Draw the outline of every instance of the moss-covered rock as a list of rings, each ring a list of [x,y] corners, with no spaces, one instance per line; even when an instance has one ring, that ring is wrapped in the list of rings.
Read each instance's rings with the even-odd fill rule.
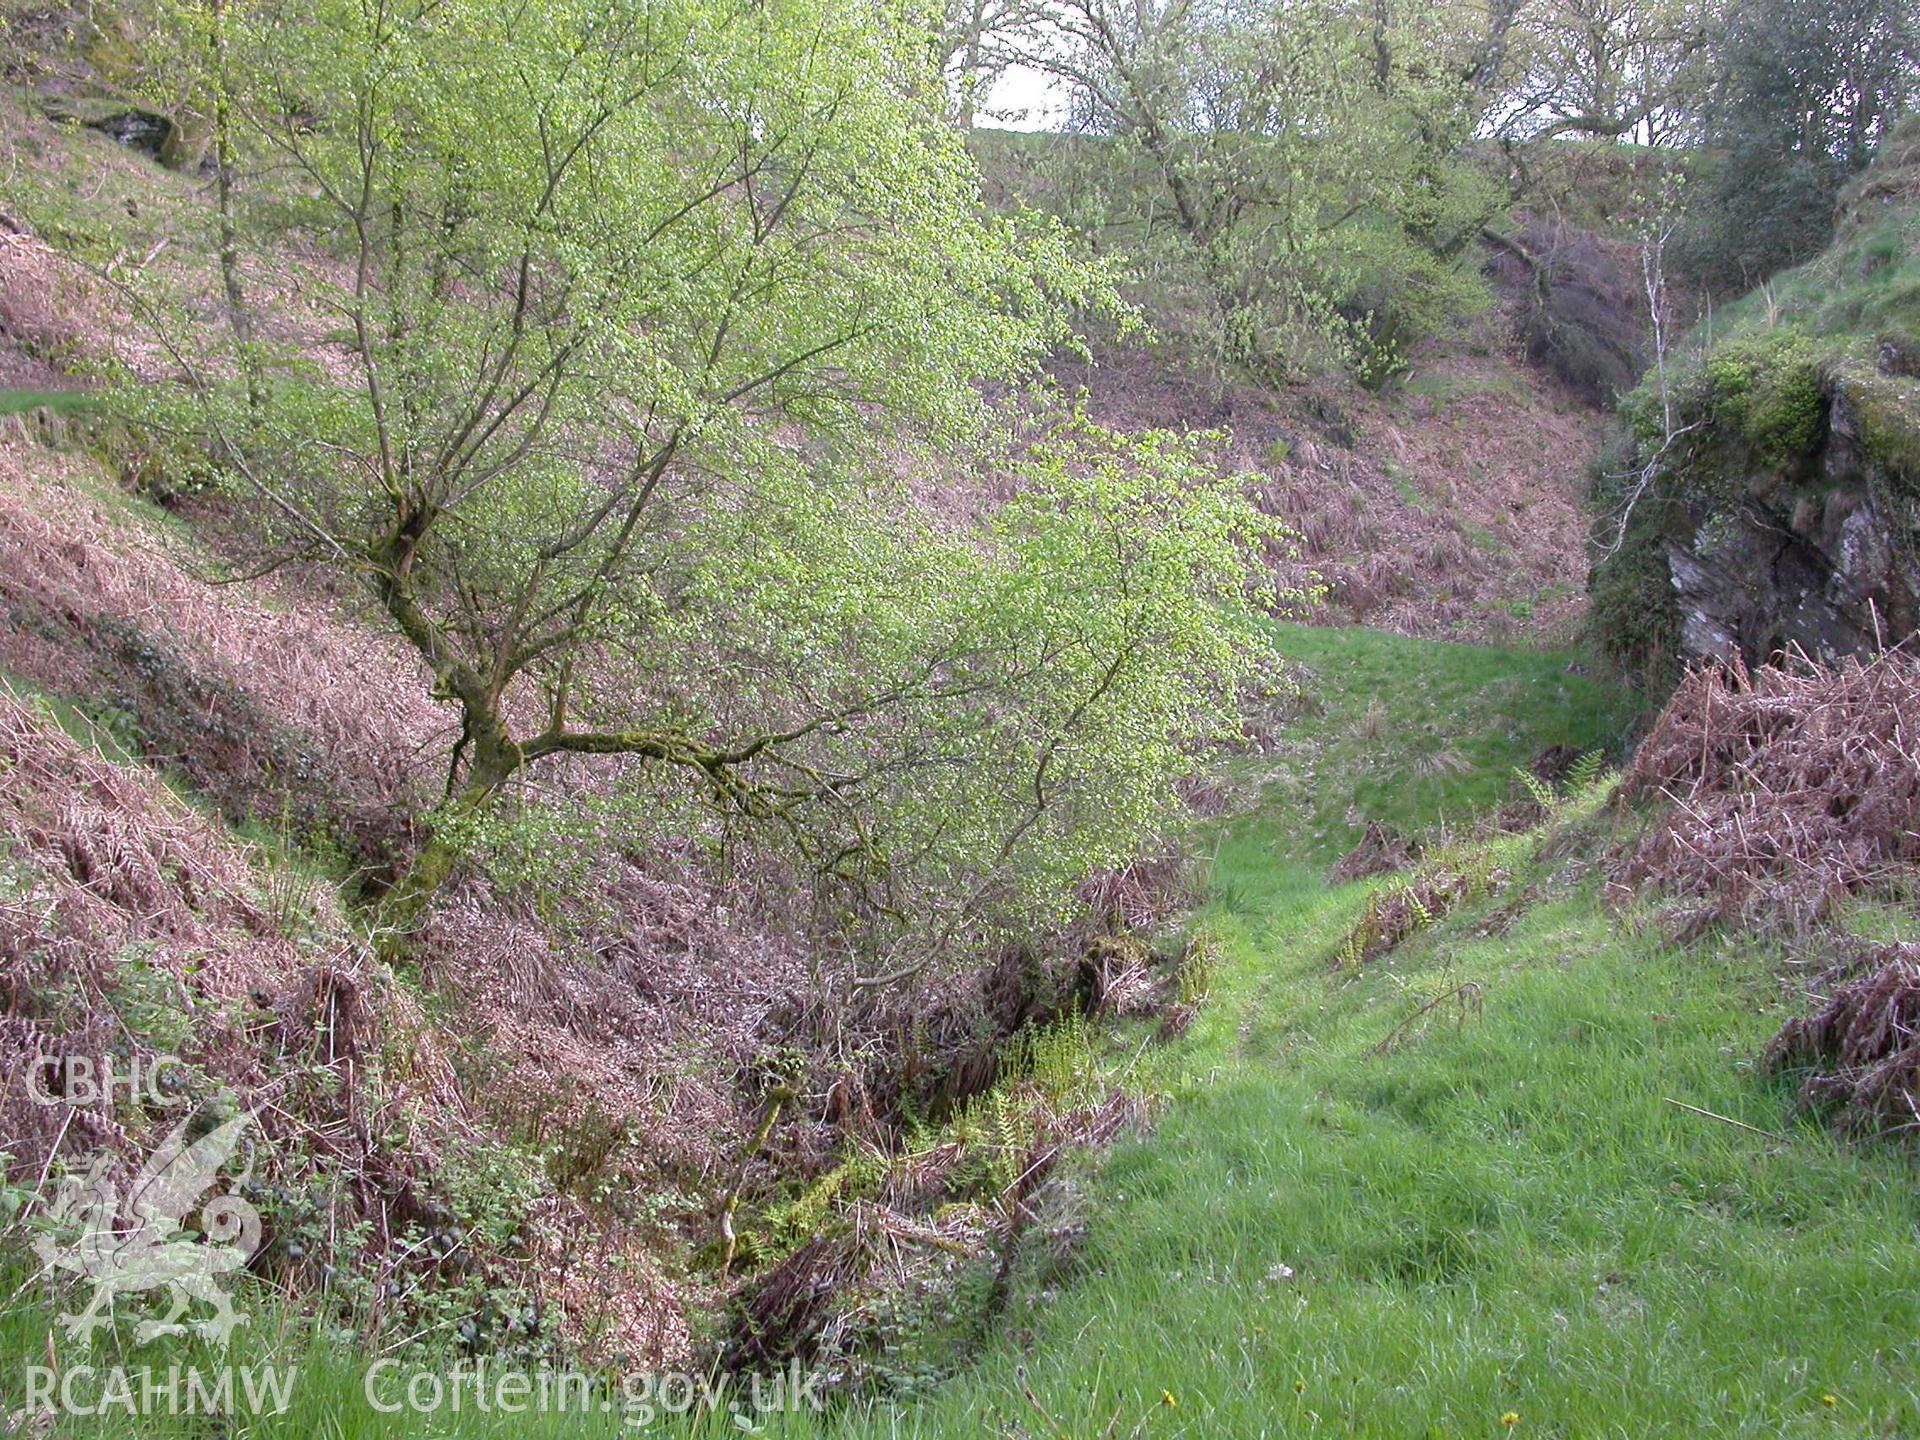
[[[51,94],[40,97],[41,110],[52,120],[99,131],[174,168],[186,168],[197,162],[204,141],[190,134],[173,117],[123,97],[109,94],[82,96]]]
[[[1652,691],[1669,690],[1679,676],[1679,621],[1666,554],[1665,527],[1655,522],[1651,505],[1632,519],[1618,550],[1594,568],[1589,582],[1590,621],[1616,662]]]
[[[1702,365],[1711,391],[1708,400],[1715,423],[1737,432],[1752,446],[1760,459],[1786,467],[1813,452],[1825,420],[1825,398],[1819,372],[1820,349],[1809,337],[1796,331],[1776,331],[1739,339],[1711,351]]]
[[[1815,262],[1780,276],[1726,312],[1668,361],[1665,392],[1653,375],[1624,400],[1609,458],[1595,478],[1607,551],[1590,576],[1593,623],[1603,645],[1631,671],[1663,684],[1686,660],[1744,654],[1751,662],[1792,647],[1826,660],[1898,642],[1920,627],[1920,291],[1920,128],[1890,139],[1885,160],[1849,191],[1834,245]]]

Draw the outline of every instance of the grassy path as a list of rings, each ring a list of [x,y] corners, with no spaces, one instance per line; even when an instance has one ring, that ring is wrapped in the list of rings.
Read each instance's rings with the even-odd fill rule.
[[[1456,915],[1355,976],[1331,974],[1328,961],[1365,899],[1364,885],[1329,891],[1322,881],[1347,802],[1403,822],[1489,803],[1534,745],[1600,743],[1625,718],[1607,697],[1547,657],[1419,644],[1356,632],[1297,632],[1287,642],[1323,679],[1311,792],[1274,785],[1267,808],[1226,836],[1217,858],[1215,924],[1232,956],[1221,990],[1168,1081],[1172,1100],[1156,1132],[1103,1166],[1079,1274],[1031,1324],[931,1402],[848,1425],[863,1435],[978,1435],[989,1412],[1035,1435],[1272,1436],[1920,1436],[1916,1357],[1920,1347],[1920,1198],[1908,1157],[1847,1146],[1786,1114],[1784,1091],[1752,1066],[1791,1000],[1769,959],[1743,947],[1676,949],[1600,903],[1600,881],[1582,857],[1611,818],[1574,817],[1587,842],[1507,845],[1508,893]],[[1470,981],[1482,1006],[1381,1055],[1375,1049],[1421,1001]],[[1671,1098],[1781,1134],[1773,1140],[1674,1108]],[[1517,894],[1530,901],[1505,932],[1489,919]],[[1466,755],[1465,769],[1419,763],[1445,747]]]

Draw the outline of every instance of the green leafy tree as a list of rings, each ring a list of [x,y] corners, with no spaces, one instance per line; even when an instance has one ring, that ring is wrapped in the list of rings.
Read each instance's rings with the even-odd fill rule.
[[[189,398],[172,416],[209,440],[262,529],[263,563],[295,554],[344,572],[415,651],[461,728],[432,837],[387,908],[404,934],[463,851],[503,823],[498,797],[535,769],[592,763],[639,795],[668,772],[725,819],[786,837],[870,919],[928,911],[944,944],[986,913],[1044,904],[1087,867],[1122,860],[1167,816],[1193,745],[1232,729],[1234,689],[1260,661],[1258,551],[1277,534],[1188,442],[1126,440],[1071,424],[1022,439],[981,402],[979,378],[1017,376],[1067,337],[1072,308],[1111,299],[1103,274],[1071,259],[1056,225],[985,216],[964,144],[945,120],[923,28],[867,3],[812,0],[316,0],[221,14],[221,72],[234,145],[251,160],[243,227],[308,260],[299,285],[337,324],[289,346],[249,336],[250,364],[227,362],[212,338],[175,340]]]
[[[1512,72],[1498,104],[1498,134],[1538,142],[1564,135],[1633,139],[1652,144],[1684,144],[1696,139],[1708,41],[1723,0],[1541,0],[1527,7],[1517,24]]]
[[[1393,373],[1411,342],[1484,299],[1467,248],[1501,198],[1463,152],[1481,114],[1483,71],[1498,66],[1504,25],[1476,7],[1319,0],[1167,0],[1147,5],[1108,0],[1064,0],[1055,10],[1055,36],[1035,58],[1069,85],[1081,129],[1106,141],[1085,153],[1108,168],[1138,229],[1131,241],[1149,266],[1184,260],[1214,321],[1214,342],[1225,361],[1282,376],[1344,362],[1371,378]]]
[[[1879,142],[1920,93],[1920,13],[1909,0],[1757,0],[1730,8],[1714,39],[1713,65],[1703,104],[1703,141],[1717,161],[1678,244],[1681,262],[1716,289],[1743,290],[1819,251],[1830,238],[1835,201],[1843,184],[1866,166]]]

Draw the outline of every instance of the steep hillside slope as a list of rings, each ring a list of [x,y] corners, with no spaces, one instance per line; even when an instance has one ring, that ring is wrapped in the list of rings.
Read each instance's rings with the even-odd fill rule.
[[[1114,426],[1219,428],[1231,433],[1230,463],[1264,476],[1264,504],[1300,529],[1300,555],[1285,571],[1296,584],[1317,578],[1327,589],[1315,623],[1364,624],[1406,635],[1440,639],[1568,639],[1583,618],[1586,526],[1577,492],[1583,468],[1602,442],[1605,418],[1522,358],[1517,345],[1490,339],[1484,346],[1424,356],[1407,380],[1381,395],[1334,383],[1284,390],[1197,376],[1175,357],[1137,348],[1101,347],[1092,364],[1062,360],[1053,369],[1064,386],[1083,388],[1093,416]]]
[[[853,959],[811,947],[794,875],[743,850],[708,847],[664,798],[654,824],[595,813],[592,775],[558,774],[581,808],[568,855],[530,875],[512,853],[483,852],[456,877],[402,972],[377,959],[369,903],[437,797],[454,731],[406,653],[295,569],[265,580],[235,577],[217,547],[219,511],[194,503],[197,524],[126,494],[86,448],[96,431],[35,416],[0,426],[0,829],[0,1040],[9,1059],[0,1110],[5,1175],[29,1188],[81,1144],[105,1146],[128,1176],[174,1117],[103,1097],[66,1126],[30,1098],[31,1056],[106,1053],[187,1063],[195,1105],[268,1114],[262,1272],[283,1293],[385,1345],[446,1322],[468,1352],[688,1366],[726,1313],[840,1211],[884,1201],[896,1223],[946,1226],[955,1245],[989,1254],[1003,1237],[1001,1164],[975,1153],[1014,1131],[982,1132],[966,1108],[984,1092],[1035,1153],[1108,1135],[1134,1112],[1103,1085],[1061,1100],[1029,1088],[1014,1035],[1080,1006],[1153,1019],[1174,1002],[1180,953],[1156,954],[1141,937],[1189,894],[1182,861],[1170,856],[1089,887],[1082,921],[959,974],[935,973],[865,994],[844,985]]]
[[[5,1151],[15,1177],[48,1173],[62,1145],[99,1144],[129,1173],[176,1117],[106,1096],[71,1111],[31,1104],[32,1056],[120,1054],[146,1066],[167,1055],[183,1063],[187,1099],[210,1114],[256,1115],[264,1154],[252,1197],[266,1226],[259,1269],[288,1291],[353,1310],[372,1328],[417,1322],[423,1305],[459,1306],[482,1334],[539,1311],[542,1335],[666,1362],[688,1354],[684,1301],[658,1273],[657,1257],[678,1250],[671,1225],[619,1226],[546,1171],[542,1151],[565,1124],[634,1125],[631,1141],[664,1168],[725,1145],[733,1127],[730,1066],[718,1061],[666,1106],[621,1076],[601,1003],[584,1040],[577,994],[504,995],[515,986],[566,984],[567,958],[547,954],[547,929],[510,904],[485,906],[470,885],[455,897],[420,975],[400,978],[374,960],[360,898],[410,835],[429,795],[445,723],[403,654],[293,581],[210,584],[222,561],[172,517],[122,495],[87,455],[28,442],[21,422],[0,422],[0,684],[0,719],[6,731],[0,857],[8,883],[0,923],[6,1042]],[[570,1065],[575,1109],[551,1103],[553,1065]],[[617,1122],[591,1109],[598,1088],[627,1097]],[[625,880],[650,903],[680,890],[635,874]],[[610,1141],[597,1153],[616,1166],[625,1153]],[[513,968],[494,958],[503,944],[519,952]],[[445,1247],[462,1230],[470,1236],[456,1259]],[[643,1068],[663,1068],[657,1044]]]
[[[1288,567],[1288,580],[1320,579],[1328,587],[1322,621],[1359,623],[1437,639],[1566,638],[1585,615],[1580,476],[1600,444],[1603,422],[1592,407],[1526,357],[1527,340],[1508,336],[1503,313],[1465,342],[1422,351],[1410,376],[1381,395],[1337,382],[1283,389],[1201,375],[1176,349],[1099,344],[1092,364],[1062,357],[1054,375],[1069,390],[1084,389],[1094,418],[1123,427],[1223,428],[1233,432],[1228,461],[1267,476],[1269,508],[1302,531],[1300,565]],[[191,178],[94,130],[55,124],[31,95],[7,93],[7,153],[40,178],[29,198],[57,233],[41,237],[16,214],[0,228],[0,384],[39,391],[82,385],[105,368],[157,377],[172,369],[126,294],[61,257],[64,250],[159,297],[191,289],[209,264],[204,195]],[[334,278],[328,257],[301,253],[246,266],[245,283],[269,335],[327,366],[340,363],[339,335],[310,299],[317,277]],[[123,467],[165,499],[184,484],[161,454],[127,454]],[[201,324],[213,315],[190,306]]]
[[[44,428],[24,420],[0,424],[0,672],[72,701],[138,756],[173,773],[212,800],[229,822],[283,828],[311,847],[336,853],[375,879],[401,858],[428,790],[421,756],[446,742],[445,723],[416,661],[291,578],[235,584],[231,568],[178,517],[123,492],[119,481],[76,443],[36,443]]]
[[[809,1363],[857,1400],[800,1432],[1024,1435],[1366,1433],[1820,1434],[1906,1424],[1915,1386],[1911,1185],[1899,1161],[1797,1126],[1747,1062],[1794,993],[1757,943],[1667,944],[1657,914],[1609,888],[1608,848],[1640,824],[1577,757],[1620,749],[1635,703],[1568,651],[1455,644],[1569,637],[1581,623],[1587,527],[1572,487],[1601,423],[1497,340],[1428,360],[1390,391],[1197,385],[1144,349],[1055,368],[1109,424],[1228,428],[1234,462],[1265,475],[1265,505],[1303,531],[1287,576],[1329,585],[1320,625],[1275,627],[1299,685],[1275,728],[1192,797],[1216,809],[1211,900],[1182,934],[1159,929],[1194,897],[1187,856],[1163,854],[1088,882],[1077,922],[986,954],[977,970],[874,987],[808,924],[809,880],[666,792],[616,811],[586,768],[553,767],[526,803],[564,796],[555,827],[475,851],[400,964],[384,965],[368,931],[378,898],[444,792],[457,725],[413,655],[302,565],[249,577],[222,546],[231,514],[151,436],[87,413],[0,419],[0,1036],[14,1060],[0,1198],[23,1205],[63,1142],[24,1094],[24,1057],[69,1045],[184,1057],[204,1116],[261,1108],[273,1153],[259,1190],[269,1234],[241,1359],[298,1362],[307,1376],[293,1409],[245,1423],[251,1436],[627,1433],[616,1392],[589,1419],[372,1413],[361,1346],[440,1369],[474,1359],[628,1368]],[[164,372],[112,283],[81,284],[62,252],[166,282],[206,197],[143,154],[23,111],[9,138],[40,180],[42,232],[13,223],[0,250],[6,375],[35,390]],[[301,292],[325,257],[284,253],[249,277],[269,322],[323,365],[336,342]],[[0,1318],[0,1378],[41,1360],[62,1293],[21,1272]],[[129,1172],[167,1117],[107,1104],[72,1120]],[[1329,867],[1369,833],[1387,854],[1387,878],[1328,884]],[[90,1433],[208,1435],[208,1425],[105,1417]]]
[[[173,831],[187,828],[221,855],[228,887],[270,896],[219,929],[258,925],[269,976],[196,994],[200,940],[181,938],[198,894],[111,890],[112,865],[37,829],[10,860],[22,894],[102,899],[111,922],[79,980],[57,927],[29,906],[9,933],[0,1003],[24,1048],[112,1040],[143,1060],[178,1053],[205,1071],[206,1096],[250,1108],[277,1065],[298,1069],[322,1096],[281,1099],[297,1120],[267,1213],[267,1278],[295,1303],[384,1346],[452,1335],[465,1352],[687,1365],[740,1299],[833,1220],[837,1234],[883,1204],[899,1226],[947,1226],[954,1245],[991,1252],[1008,1229],[999,1166],[967,1107],[988,1102],[1036,1153],[1108,1133],[1130,1112],[1105,1093],[1059,1105],[1027,1084],[1013,1035],[1099,999],[1135,1018],[1173,1004],[1180,958],[1143,937],[1190,897],[1180,856],[1093,878],[1069,923],[882,986],[853,984],[867,958],[809,928],[822,894],[811,871],[742,840],[728,815],[662,780],[631,774],[627,806],[608,807],[606,773],[556,762],[510,800],[553,821],[473,848],[398,968],[382,963],[378,904],[443,796],[460,724],[421,664],[348,589],[293,559],[268,576],[230,544],[235,512],[165,432],[84,405],[89,386],[179,380],[179,364],[141,323],[143,304],[177,305],[184,325],[220,326],[205,298],[209,199],[198,181],[95,131],[53,123],[26,94],[6,93],[0,151],[33,184],[13,192],[0,257],[0,346],[30,390],[0,395],[0,672],[34,741],[54,745],[98,803],[65,823],[160,851],[142,876],[167,881]],[[338,331],[310,291],[328,256],[280,250],[248,269],[266,326],[320,367],[340,362]],[[17,1083],[0,1108],[7,1180],[33,1190],[61,1147]],[[132,1175],[160,1117],[96,1115],[120,1175]],[[433,1085],[386,1088],[388,1051],[432,1065]],[[129,987],[146,984],[194,1003],[127,1018]],[[6,797],[28,811],[66,809],[23,786]],[[323,1058],[311,1077],[305,1044],[317,1029]],[[1091,941],[1128,932],[1083,968]]]
[[[1586,534],[1579,489],[1605,429],[1600,414],[1637,381],[1644,364],[1645,305],[1638,265],[1637,228],[1673,157],[1631,146],[1559,142],[1525,158],[1524,208],[1488,222],[1461,277],[1465,310],[1410,336],[1399,367],[1369,388],[1325,368],[1290,371],[1290,383],[1258,381],[1206,340],[1212,303],[1189,249],[1172,240],[1150,178],[1113,172],[1112,146],[1098,136],[979,130],[970,135],[989,203],[1007,209],[1027,204],[1062,217],[1084,247],[1120,266],[1124,292],[1151,333],[1115,338],[1101,318],[1089,357],[1060,357],[1053,374],[1068,390],[1083,390],[1095,416],[1121,426],[1219,427],[1232,433],[1231,462],[1265,476],[1268,504],[1304,532],[1297,577],[1315,574],[1328,586],[1318,623],[1360,623],[1426,639],[1568,638],[1585,615]],[[1511,158],[1489,152],[1480,161],[1506,185]]]

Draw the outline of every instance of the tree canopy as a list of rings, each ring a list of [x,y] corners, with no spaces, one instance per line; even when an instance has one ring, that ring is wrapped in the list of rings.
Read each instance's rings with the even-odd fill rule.
[[[1074,127],[1097,142],[1078,153],[1100,177],[1069,215],[1153,277],[1161,293],[1192,291],[1195,303],[1162,305],[1188,337],[1226,362],[1282,381],[1342,365],[1373,381],[1399,373],[1412,344],[1486,302],[1469,250],[1475,234],[1504,199],[1485,168],[1466,152],[1489,97],[1484,78],[1504,43],[1502,23],[1473,6],[1358,5],[1348,0],[1180,0],[1140,5],[1101,0],[1062,0],[1030,39],[1029,63],[1054,75],[1070,99]]]
[[[529,0],[503,7],[474,0],[322,1],[194,11],[183,54],[213,54],[234,150],[255,175],[227,229],[314,257],[304,284],[338,324],[324,345],[275,343],[240,324],[237,361],[192,324],[175,326],[189,399],[148,401],[206,438],[257,521],[263,560],[299,556],[349,573],[418,655],[461,724],[438,826],[391,912],[406,926],[460,853],[500,820],[495,797],[529,767],[600,756],[683,775],[712,810],[785,837],[871,914],[904,918],[907,889],[945,935],[984,911],[1046,905],[1092,865],[1122,863],[1166,820],[1195,746],[1235,730],[1234,689],[1261,665],[1262,549],[1282,533],[1207,465],[1202,441],[1120,437],[1027,405],[988,406],[977,382],[1019,379],[1070,336],[1075,311],[1115,304],[1105,270],[1074,258],[1057,223],[988,215],[917,24],[855,0]]]

